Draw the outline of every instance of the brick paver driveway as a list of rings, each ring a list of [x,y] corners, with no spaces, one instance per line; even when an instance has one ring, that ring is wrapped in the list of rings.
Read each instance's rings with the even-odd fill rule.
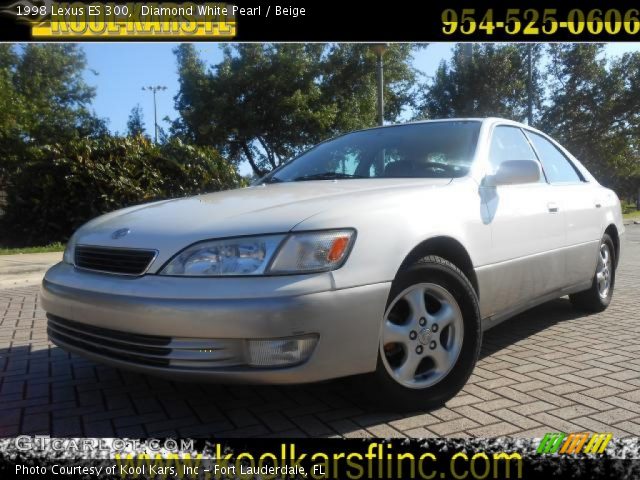
[[[175,383],[103,367],[68,354],[47,342],[45,313],[38,307],[38,287],[0,290],[0,437],[21,434],[47,434],[59,436],[287,436],[492,436],[496,435],[539,436],[548,431],[612,431],[617,436],[640,436],[640,226],[630,226],[612,305],[604,314],[587,316],[574,312],[566,299],[555,300],[519,316],[485,334],[482,357],[465,389],[442,409],[401,414],[376,410],[355,392],[349,379],[308,386],[276,387],[219,386]]]

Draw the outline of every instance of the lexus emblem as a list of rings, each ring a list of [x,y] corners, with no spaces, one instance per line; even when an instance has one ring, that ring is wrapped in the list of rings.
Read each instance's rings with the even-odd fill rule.
[[[117,230],[111,235],[112,239],[119,239],[125,236],[130,233],[130,229],[128,228],[122,228]]]
[[[425,345],[430,342],[429,341],[431,337],[432,333],[432,331],[431,330],[427,328],[423,328],[418,334],[418,338],[419,342],[423,345]]]

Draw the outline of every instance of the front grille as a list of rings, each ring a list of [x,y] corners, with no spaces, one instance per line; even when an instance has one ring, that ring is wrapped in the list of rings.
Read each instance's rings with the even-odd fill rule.
[[[143,275],[155,257],[156,251],[152,250],[121,248],[98,247],[94,246],[79,245],[75,247],[75,265],[80,268],[93,270],[110,273],[133,275]]]
[[[130,333],[97,327],[68,320],[48,314],[48,334],[51,341],[64,348],[66,346],[89,353],[127,362],[143,365],[168,368],[193,369],[211,369],[234,366],[245,364],[243,341],[235,339],[212,339],[180,338]]]

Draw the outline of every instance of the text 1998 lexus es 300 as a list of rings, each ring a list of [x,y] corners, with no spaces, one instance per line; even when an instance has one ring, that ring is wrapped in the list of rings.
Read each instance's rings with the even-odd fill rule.
[[[535,305],[566,294],[577,309],[603,311],[611,301],[624,230],[620,203],[614,192],[600,185],[578,160],[546,134],[513,121],[492,118],[436,120],[381,127],[349,133],[321,143],[246,188],[133,206],[95,218],[76,231],[68,243],[62,262],[49,269],[42,283],[42,304],[47,313],[49,338],[61,348],[116,367],[192,381],[271,383],[301,383],[365,373],[377,396],[401,408],[428,408],[441,404],[461,390],[476,364],[483,331]]]

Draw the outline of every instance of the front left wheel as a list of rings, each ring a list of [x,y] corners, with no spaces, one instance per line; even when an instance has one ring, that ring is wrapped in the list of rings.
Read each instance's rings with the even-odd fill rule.
[[[393,283],[381,330],[378,361],[373,391],[377,399],[388,405],[405,409],[427,409],[440,406],[460,391],[470,376],[478,357],[481,343],[481,324],[477,296],[470,282],[456,266],[441,257],[431,256],[424,258],[400,273]]]

